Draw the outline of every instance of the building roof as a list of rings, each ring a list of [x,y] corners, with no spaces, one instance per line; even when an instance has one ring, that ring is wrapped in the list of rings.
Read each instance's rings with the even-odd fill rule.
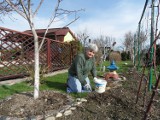
[[[64,28],[54,28],[48,29],[47,35],[48,34],[54,34],[58,36],[65,36],[69,31],[74,38],[75,38],[75,37],[71,30],[67,27],[62,27]],[[47,29],[36,29],[38,35],[39,34],[43,34],[46,30]],[[30,30],[27,30],[23,32],[27,33],[32,34],[32,31]]]

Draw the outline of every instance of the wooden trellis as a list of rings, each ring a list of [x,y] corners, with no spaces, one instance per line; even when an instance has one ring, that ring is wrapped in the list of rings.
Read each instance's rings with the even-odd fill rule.
[[[4,80],[13,78],[22,77],[29,75],[29,74],[28,70],[34,66],[34,44],[33,37],[32,35],[21,32],[16,31],[0,27],[0,80]],[[53,72],[57,70],[68,68],[69,64],[70,65],[74,55],[76,54],[77,50],[77,46],[73,48],[72,44],[59,42],[58,41],[46,38],[44,43],[40,52],[40,67],[44,69],[46,73]],[[43,38],[39,37],[39,41],[43,40],[41,39]]]

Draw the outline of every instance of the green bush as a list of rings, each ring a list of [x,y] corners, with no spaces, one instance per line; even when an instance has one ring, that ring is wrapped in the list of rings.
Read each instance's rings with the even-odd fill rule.
[[[122,61],[126,61],[127,59],[127,53],[126,52],[122,52],[121,55]]]
[[[131,57],[129,56],[131,56],[129,51],[127,52],[125,51],[121,53],[122,62],[123,61],[130,60]]]

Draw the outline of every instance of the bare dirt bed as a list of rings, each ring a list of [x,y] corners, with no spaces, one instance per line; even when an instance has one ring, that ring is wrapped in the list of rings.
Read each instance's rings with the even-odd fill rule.
[[[58,120],[139,120],[143,119],[145,111],[151,96],[151,92],[147,92],[144,98],[144,90],[145,86],[144,81],[142,87],[138,101],[136,105],[136,101],[138,86],[140,78],[135,72],[131,73],[125,73],[126,80],[118,83],[123,85],[122,86],[116,87],[113,86],[111,81],[108,82],[111,89],[105,91],[107,92],[100,94],[93,92],[89,93],[86,99],[89,100],[85,103],[83,103],[79,106],[77,108],[73,113],[72,115],[67,116],[63,116],[60,118],[55,119]],[[21,94],[13,95],[8,101],[4,101],[0,103],[0,115],[4,115],[21,117],[35,115],[43,114],[47,111],[52,109],[56,110],[65,105],[68,104],[69,101],[67,96],[62,94],[51,91],[43,91],[39,99],[35,101],[30,93],[28,94]],[[156,120],[160,119],[160,98],[159,100],[160,95],[157,94],[151,109],[148,119],[152,120]]]
[[[16,94],[0,102],[0,116],[7,116],[21,118],[29,118],[33,116],[42,115],[49,115],[50,112],[55,112],[55,114],[58,110],[63,109],[63,107],[72,103],[73,101],[73,99],[69,96],[65,94],[60,93],[55,91],[44,91],[40,92],[40,95],[38,99],[34,100],[32,92],[28,93],[24,93]]]
[[[140,78],[137,74],[133,73],[127,75],[127,80],[122,82],[122,86],[108,90],[104,93],[100,94],[94,92],[89,94],[87,98],[88,102],[83,104],[77,108],[77,109],[73,114],[72,116],[62,116],[64,117],[57,119],[60,120],[140,120],[144,119],[145,111],[149,101],[152,93],[147,91],[146,95],[144,91],[145,89],[145,85],[143,81],[142,85],[140,95],[139,95],[137,104],[136,105],[137,92]],[[160,118],[160,98],[159,100],[160,95],[157,94],[155,98],[150,112],[147,119],[152,120],[159,120]],[[112,87],[114,86],[110,84]]]

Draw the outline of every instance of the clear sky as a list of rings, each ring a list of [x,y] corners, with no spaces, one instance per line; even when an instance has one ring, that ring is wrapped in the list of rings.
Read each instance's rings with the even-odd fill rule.
[[[78,33],[79,31],[84,32],[86,29],[91,39],[95,38],[101,35],[110,36],[116,38],[117,45],[122,45],[124,37],[124,34],[129,31],[134,32],[137,30],[138,24],[139,21],[141,16],[144,5],[146,0],[63,0],[61,6],[61,8],[72,10],[85,9],[85,11],[79,13],[80,18],[75,22],[69,26],[71,30],[74,33]],[[55,5],[55,3],[51,0],[44,0],[45,3],[43,5],[37,16],[36,21],[36,28],[41,28],[45,29],[49,19],[51,15],[51,9],[53,9]],[[4,21],[4,23],[0,22],[0,26],[20,31],[28,30],[29,28],[28,23],[21,17],[16,14],[11,15],[16,19],[11,18],[13,19],[12,20],[7,16]],[[68,23],[73,17],[72,15],[70,18],[66,17],[64,21],[61,21],[53,24],[51,27],[62,27]],[[34,0],[35,3],[39,0]]]

